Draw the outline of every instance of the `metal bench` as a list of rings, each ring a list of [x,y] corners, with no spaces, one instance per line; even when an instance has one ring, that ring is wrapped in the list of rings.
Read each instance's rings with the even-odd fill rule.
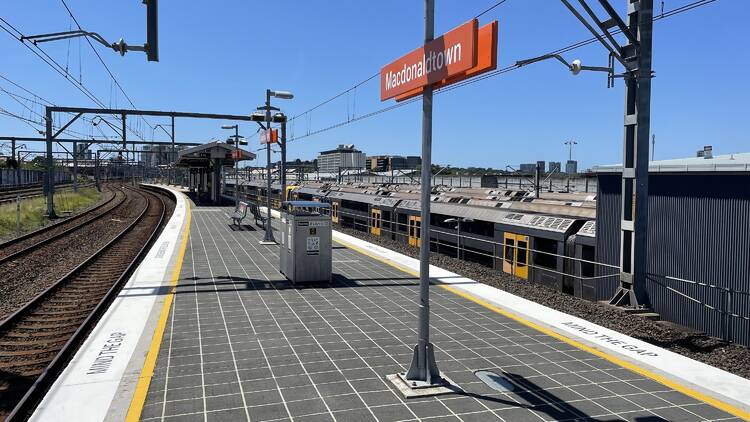
[[[253,203],[248,205],[250,210],[255,220],[256,225],[258,225],[264,228],[267,220],[267,217],[262,215],[257,204]],[[260,220],[260,224],[258,223]]]
[[[233,224],[239,227],[244,219],[246,218],[249,204],[241,201],[238,207],[234,212],[231,217]]]

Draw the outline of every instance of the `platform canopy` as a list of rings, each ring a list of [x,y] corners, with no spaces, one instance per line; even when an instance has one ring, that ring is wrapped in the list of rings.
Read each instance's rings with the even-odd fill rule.
[[[235,160],[233,157],[235,150],[234,146],[222,142],[216,141],[179,151],[177,162],[177,166],[181,167],[200,168],[207,168],[211,167],[216,159],[221,160],[222,166],[234,166]],[[257,157],[254,153],[239,149],[240,157],[237,161],[252,160]]]

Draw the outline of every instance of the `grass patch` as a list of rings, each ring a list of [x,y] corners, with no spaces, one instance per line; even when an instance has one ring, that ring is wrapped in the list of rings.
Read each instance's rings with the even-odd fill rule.
[[[71,190],[66,190],[55,192],[54,198],[56,213],[61,216],[79,211],[92,205],[100,199],[101,193],[94,188],[81,188],[75,193]],[[22,234],[39,228],[50,223],[45,215],[47,210],[45,197],[40,197],[21,199],[20,214],[20,225]],[[0,238],[11,238],[15,236],[16,230],[16,206],[15,202],[0,204]]]

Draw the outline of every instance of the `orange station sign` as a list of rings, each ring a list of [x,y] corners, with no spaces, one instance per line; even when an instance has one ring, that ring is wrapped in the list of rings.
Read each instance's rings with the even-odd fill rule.
[[[264,129],[260,131],[260,144],[278,143],[278,131],[275,129]]]
[[[477,19],[473,19],[385,66],[381,70],[380,76],[381,84],[381,101],[391,98],[401,101],[421,94],[423,87],[431,85],[435,88],[443,87],[492,70],[497,69],[498,22],[494,21],[478,29]]]

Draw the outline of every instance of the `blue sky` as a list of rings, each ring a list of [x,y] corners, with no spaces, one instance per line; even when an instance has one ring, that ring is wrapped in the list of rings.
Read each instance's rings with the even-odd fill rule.
[[[275,102],[292,117],[378,72],[381,66],[422,44],[423,6],[421,1],[231,1],[203,2],[164,0],[160,2],[160,63],[147,62],[143,53],[134,52],[122,57],[102,47],[99,52],[138,108],[241,114],[248,114],[264,100],[265,88],[293,91],[295,99]],[[573,78],[560,64],[549,60],[435,96],[433,162],[462,166],[502,167],[535,160],[562,161],[568,158],[564,140],[577,140],[574,156],[583,168],[622,160],[623,83],[607,90],[605,75],[585,72]],[[749,120],[750,66],[745,25],[750,13],[750,1],[720,0],[654,24],[654,78],[652,101],[652,133],[656,134],[656,160],[690,156],[704,145],[713,144],[715,154],[750,150]],[[480,18],[480,24],[499,19],[499,68],[590,37],[585,28],[556,0],[510,0]],[[416,103],[289,144],[289,158],[314,158],[317,151],[352,142],[369,154],[419,154],[421,105]],[[90,106],[94,104],[8,34],[0,31],[0,74],[59,105]],[[138,1],[66,0],[83,27],[113,41],[123,37],[132,45],[145,40],[145,7]],[[44,44],[42,48],[77,77],[108,106],[129,107],[86,42],[73,41]],[[295,122],[289,133],[297,136],[394,104],[380,101],[377,78]],[[72,23],[59,0],[3,1],[0,16],[26,34],[68,30]],[[436,35],[446,32],[494,4],[496,0],[452,1],[436,0]],[[228,135],[218,127],[225,122],[177,120],[177,140],[206,141]],[[595,44],[565,54],[566,60],[580,59],[588,65],[606,65],[607,57],[604,48]],[[31,128],[16,119],[0,116],[0,134],[35,136]],[[34,118],[32,113],[0,91],[0,108]],[[691,0],[665,0],[666,11],[685,4]],[[27,95],[1,79],[0,88]],[[86,125],[75,125],[75,131],[98,134]],[[240,131],[248,136],[256,131],[252,125],[243,125]],[[151,129],[140,123],[138,127],[151,140]],[[626,1],[612,0],[620,12]],[[166,139],[166,135],[157,131],[154,139]],[[153,118],[151,125],[169,122]]]

